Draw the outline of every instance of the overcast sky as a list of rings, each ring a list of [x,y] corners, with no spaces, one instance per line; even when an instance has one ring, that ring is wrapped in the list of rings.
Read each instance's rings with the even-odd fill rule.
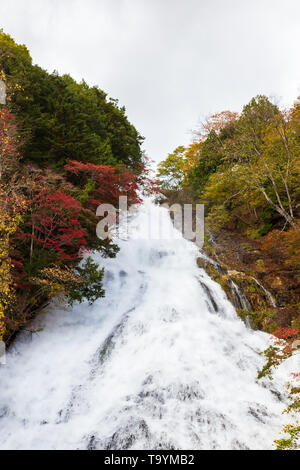
[[[121,105],[125,105],[130,120],[146,139],[144,147],[149,157],[158,161],[165,158],[176,146],[188,143],[191,139],[190,131],[199,121],[209,114],[227,109],[238,111],[256,94],[277,95],[285,105],[291,104],[300,92],[300,65],[299,56],[300,34],[300,0],[69,0],[0,0],[0,26],[19,43],[26,43],[35,62],[50,72],[68,73],[78,80],[85,79],[90,85],[97,84],[113,98],[118,98]]]

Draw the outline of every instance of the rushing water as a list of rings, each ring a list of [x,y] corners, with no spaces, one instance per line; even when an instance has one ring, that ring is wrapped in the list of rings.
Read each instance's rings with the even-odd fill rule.
[[[152,223],[163,222],[170,231],[174,230],[167,211],[146,201],[130,224],[130,240],[118,242],[121,249],[116,259],[102,260],[96,253],[95,257],[106,269],[105,279],[106,297],[90,307],[86,304],[78,305],[70,311],[57,308],[40,317],[33,327],[43,324],[43,330],[36,333],[22,333],[7,356],[7,365],[0,368],[0,447],[6,449],[220,449],[271,448],[273,439],[277,437],[281,426],[285,398],[277,390],[283,389],[280,376],[273,382],[255,380],[264,360],[258,353],[268,345],[268,337],[265,333],[251,331],[236,315],[235,311],[219,285],[196,266],[197,247],[180,237],[175,240],[144,240],[150,210]]]

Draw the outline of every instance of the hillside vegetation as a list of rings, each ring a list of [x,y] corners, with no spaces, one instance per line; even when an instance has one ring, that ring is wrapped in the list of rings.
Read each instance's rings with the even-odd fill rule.
[[[293,311],[285,321],[299,324],[300,304],[299,280],[300,276],[300,106],[298,102],[289,110],[281,110],[264,96],[257,96],[246,105],[240,115],[227,111],[211,116],[196,133],[193,141],[187,148],[179,147],[159,165],[158,178],[162,189],[171,201],[204,203],[206,214],[206,236],[205,249],[210,255],[216,256],[230,268],[249,272],[264,281],[273,292],[281,308],[287,303],[293,306]],[[289,296],[283,291],[289,288]],[[268,329],[268,321],[263,326]]]
[[[100,250],[104,256],[114,256],[119,248],[107,240],[102,241],[96,237],[96,226],[99,220],[95,215],[97,206],[103,202],[117,205],[119,196],[127,195],[129,204],[140,202],[137,192],[139,186],[147,181],[147,172],[141,146],[143,139],[126,117],[125,109],[119,106],[117,100],[108,99],[106,94],[97,87],[89,87],[84,81],[77,83],[68,75],[50,74],[32,62],[29,52],[25,46],[16,44],[10,36],[0,30],[0,78],[6,85],[6,103],[0,106],[0,339],[9,342],[16,331],[48,304],[49,300],[54,296],[70,303],[86,299],[91,303],[104,295],[102,284],[103,271],[87,254],[94,249]]]

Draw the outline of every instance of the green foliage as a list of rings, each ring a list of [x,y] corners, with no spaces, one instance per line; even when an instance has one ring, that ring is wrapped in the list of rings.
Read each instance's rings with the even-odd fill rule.
[[[268,377],[272,380],[272,370],[280,364],[280,360],[278,360],[278,355],[280,352],[280,348],[272,345],[264,351],[264,355],[266,359],[266,363],[265,364],[259,373],[257,378],[260,379],[264,377]]]
[[[265,206],[259,211],[260,219],[262,223],[261,227],[258,230],[258,235],[260,236],[264,236],[268,234],[272,229],[274,225],[279,218],[273,208],[269,206]]]
[[[33,64],[30,55],[26,47],[18,45],[7,35],[0,31],[0,63],[7,77],[11,83],[17,83],[22,87],[15,90],[12,97],[12,107],[17,116],[22,129],[23,143],[22,153],[25,160],[58,168],[62,168],[68,159],[76,160],[98,164],[113,165],[121,163],[129,167],[135,168],[142,161],[142,152],[140,146],[143,139],[128,120],[125,114],[125,109],[119,107],[117,100],[108,99],[105,93],[97,87],[90,87],[84,81],[77,83],[68,75],[60,76],[55,72],[50,74],[41,68]]]
[[[157,176],[159,183],[163,189],[168,190],[180,189],[184,178],[183,169],[185,162],[184,156],[185,152],[185,148],[182,146],[180,146],[175,149],[173,153],[170,153],[166,159],[158,165],[158,171]]]
[[[237,312],[238,316],[243,319],[247,318],[250,322],[253,329],[258,330],[262,330],[271,333],[273,332],[277,325],[276,320],[276,314],[277,314],[276,310],[269,308],[258,308],[253,311],[249,311],[244,309],[239,309]],[[254,294],[255,292],[255,286],[248,286],[247,291],[251,293],[251,289]]]
[[[99,265],[93,262],[89,256],[82,264],[81,266],[77,266],[75,269],[76,274],[80,277],[80,283],[75,284],[73,289],[68,293],[68,300],[71,306],[76,302],[82,303],[83,301],[87,300],[90,305],[94,302],[99,298],[104,297],[105,293],[102,283],[103,278],[104,274],[104,269],[99,269]]]
[[[95,189],[96,184],[94,180],[90,178],[88,178],[87,182],[84,187],[79,197],[80,202],[83,204],[87,203],[90,195]]]
[[[210,177],[212,175],[215,173],[222,162],[222,148],[221,144],[223,137],[221,139],[217,138],[216,132],[212,131],[208,135],[201,148],[200,155],[197,165],[192,169],[188,177],[188,180],[192,187],[196,196],[201,196]]]
[[[263,236],[267,234],[271,231],[273,227],[273,223],[271,222],[265,222],[264,224],[258,231],[259,236]]]
[[[276,446],[276,450],[295,450],[299,449],[298,440],[299,442],[300,434],[300,426],[286,425],[283,429],[284,433],[288,434],[290,436],[289,438],[285,438],[279,439],[275,441]]]

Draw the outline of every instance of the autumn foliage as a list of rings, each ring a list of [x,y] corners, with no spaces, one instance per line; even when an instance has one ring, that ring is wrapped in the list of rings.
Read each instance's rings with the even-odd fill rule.
[[[141,202],[139,194],[141,185],[148,190],[155,187],[147,174],[148,170],[142,161],[136,163],[135,168],[128,167],[124,164],[110,165],[97,164],[70,159],[61,170],[22,162],[22,137],[20,137],[18,120],[8,107],[3,106],[0,111],[0,340],[8,341],[17,330],[47,305],[52,297],[64,299],[71,303],[86,300],[91,303],[105,294],[102,287],[103,270],[90,259],[89,254],[92,249],[100,250],[104,256],[114,256],[119,248],[109,240],[99,240],[96,236],[96,225],[99,220],[96,216],[96,207],[104,202],[118,206],[120,196],[127,196],[129,205]]]
[[[95,248],[102,250],[105,255],[114,256],[116,252],[116,246],[107,241],[101,241],[96,238],[96,230],[97,219],[95,214],[97,206],[105,202],[117,206],[120,195],[128,196],[128,205],[141,202],[138,194],[141,172],[134,174],[132,170],[122,166],[98,165],[71,160],[66,164],[64,173],[58,173],[52,170],[21,164],[17,149],[16,118],[5,109],[0,118],[1,154],[0,203],[1,207],[0,226],[0,278],[1,282],[0,315],[0,339],[8,339],[13,332],[21,326],[52,297],[63,295],[69,297],[70,301],[93,300],[104,295],[101,285],[103,274],[91,260],[87,259],[84,268],[76,266],[84,254]]]
[[[296,220],[296,223],[299,228],[297,231],[293,226],[286,231],[275,229],[270,232],[265,238],[263,242],[263,246],[266,250],[270,249],[275,246],[282,254],[284,258],[284,262],[286,266],[296,270],[299,274],[300,279],[300,222]]]
[[[137,176],[130,170],[120,166],[116,167],[111,166],[97,165],[89,163],[83,163],[76,161],[71,161],[65,165],[65,169],[70,176],[69,179],[83,189],[88,189],[89,182],[91,183],[87,201],[89,207],[94,209],[99,205],[103,203],[109,203],[118,206],[120,196],[127,196],[129,205],[141,202],[138,193],[138,183]]]
[[[60,190],[54,190],[50,188],[46,188],[35,194],[31,213],[27,223],[18,231],[18,239],[29,240],[31,248],[30,256],[33,256],[35,246],[50,253],[54,253],[60,258],[72,260],[78,258],[78,249],[86,245],[83,229],[80,225],[78,218],[80,210],[80,205],[74,198]]]

